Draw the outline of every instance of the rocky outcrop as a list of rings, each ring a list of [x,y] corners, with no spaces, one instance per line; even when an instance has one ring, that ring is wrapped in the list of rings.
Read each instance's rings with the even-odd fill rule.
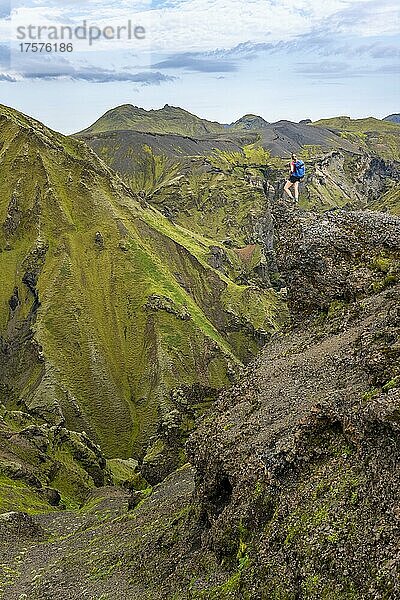
[[[307,164],[307,175],[305,180],[304,197],[304,202],[308,209],[324,210],[343,207],[380,210],[392,210],[396,207],[387,206],[385,202],[385,194],[400,183],[400,165],[398,161],[388,160],[364,152],[359,154],[340,150],[335,150],[322,156]]]
[[[41,527],[33,520],[31,516],[25,513],[12,511],[10,512],[0,514],[0,535],[8,538],[11,541],[28,539],[28,540],[32,539],[39,540],[42,538],[44,533]]]
[[[375,212],[362,212],[336,211],[322,214],[292,210],[286,203],[278,201],[273,205],[273,216],[275,225],[274,238],[274,250],[278,273],[289,293],[289,300],[293,315],[299,312],[328,311],[333,303],[347,303],[367,296],[376,291],[399,281],[400,273],[400,221],[398,217]]]
[[[111,474],[106,465],[106,461],[99,447],[94,444],[85,433],[72,432],[61,426],[52,426],[29,414],[21,411],[8,411],[0,403],[0,509],[6,510],[25,507],[44,511],[56,507],[65,508],[65,501],[70,505],[76,505],[83,501],[90,490],[112,481]]]
[[[400,290],[398,286],[348,308],[332,332],[332,321],[282,336],[267,347],[242,383],[224,395],[189,442],[189,455],[197,471],[197,497],[203,509],[202,545],[216,553],[222,564],[231,561],[232,569],[236,568],[237,585],[232,590],[232,597],[240,598],[242,593],[251,589],[251,597],[315,598],[345,596],[355,589],[362,598],[395,598],[399,592],[396,573],[399,567],[396,545],[398,523],[396,498],[400,490],[400,481],[396,467],[400,449],[398,380],[392,376],[398,365],[399,339],[396,327],[391,340],[381,329],[383,321],[398,321]],[[384,370],[376,360],[378,340],[379,356],[386,357]],[[371,364],[376,365],[375,375],[371,376]]]

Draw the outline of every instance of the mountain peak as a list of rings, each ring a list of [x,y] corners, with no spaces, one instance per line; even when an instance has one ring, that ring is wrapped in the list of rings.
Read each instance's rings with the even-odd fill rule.
[[[209,121],[201,118],[180,107],[177,107],[166,104],[161,109],[152,109],[148,110],[128,104],[125,104],[109,110],[94,123],[79,134],[95,134],[112,131],[133,131],[157,134],[176,134],[186,136],[199,136],[224,132],[224,126],[218,123]]]
[[[268,126],[269,124],[263,117],[253,114],[249,113],[244,115],[239,119],[230,125],[229,127],[233,129],[242,130],[255,130],[262,129]]]
[[[385,117],[383,120],[386,121],[392,122],[398,124],[400,124],[400,113],[395,113]]]

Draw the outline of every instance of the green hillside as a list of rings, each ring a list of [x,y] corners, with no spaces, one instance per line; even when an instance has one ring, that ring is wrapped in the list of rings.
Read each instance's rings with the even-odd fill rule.
[[[346,116],[341,116],[328,119],[322,119],[313,123],[314,126],[326,128],[339,133],[341,137],[357,145],[362,149],[373,153],[390,160],[400,160],[400,124],[386,120],[382,120],[371,117],[363,119],[352,119]]]
[[[92,125],[80,133],[96,133],[121,130],[127,130],[151,133],[179,134],[187,136],[198,136],[208,134],[222,133],[226,130],[223,125],[200,118],[181,108],[165,105],[162,109],[154,110],[147,110],[128,104],[109,110]]]
[[[325,119],[323,119],[313,122],[314,126],[324,127],[328,129],[334,129],[346,131],[362,132],[363,133],[375,131],[378,132],[384,132],[399,131],[399,127],[396,123],[371,117],[360,119],[352,119],[347,116],[341,116]]]
[[[269,206],[261,185],[266,169],[274,173],[273,165],[277,160],[270,157],[269,153],[257,145],[247,145],[242,149],[208,151],[206,156],[186,157],[179,152],[172,156],[160,154],[149,146],[134,147],[127,144],[121,146],[121,139],[110,139],[103,137],[97,140],[89,139],[91,146],[110,167],[119,173],[132,190],[172,219],[176,223],[200,235],[206,232],[209,237],[222,243],[228,239],[237,250],[245,249],[250,244],[258,244],[259,240],[253,225],[258,218],[268,215]]]
[[[0,400],[10,409],[22,407],[50,423],[65,423],[68,429],[85,430],[101,447],[108,457],[142,456],[161,428],[170,433],[171,418],[177,439],[191,427],[194,416],[214,397],[217,390],[228,384],[235,370],[258,350],[260,337],[277,328],[286,317],[286,307],[272,292],[234,282],[246,267],[236,253],[207,238],[174,225],[125,186],[86,145],[50,131],[41,124],[3,106],[0,110],[0,221],[0,323],[1,347],[0,378],[2,383]],[[224,269],[214,262],[219,247],[225,263]]]

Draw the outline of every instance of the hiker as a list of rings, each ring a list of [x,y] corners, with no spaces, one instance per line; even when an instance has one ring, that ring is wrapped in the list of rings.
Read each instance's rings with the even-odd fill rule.
[[[299,192],[299,182],[304,178],[305,172],[305,166],[303,161],[298,159],[296,155],[293,152],[291,156],[290,169],[290,175],[285,185],[284,190],[292,200],[298,202]],[[294,198],[290,189],[294,184]]]

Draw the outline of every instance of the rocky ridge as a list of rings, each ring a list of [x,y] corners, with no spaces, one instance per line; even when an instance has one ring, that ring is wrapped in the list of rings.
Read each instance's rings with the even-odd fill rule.
[[[47,597],[78,598],[83,584],[86,595],[122,598],[285,599],[355,598],[395,600],[399,592],[397,542],[399,530],[397,498],[400,488],[397,465],[400,447],[399,424],[400,305],[399,301],[400,223],[397,217],[378,213],[337,211],[323,215],[298,210],[283,201],[271,207],[274,229],[266,234],[288,291],[293,323],[290,329],[275,335],[245,372],[238,383],[222,394],[212,410],[202,418],[187,444],[189,463],[149,491],[130,501],[128,492],[117,495],[109,488],[100,488],[79,513],[66,514],[56,530],[55,517],[33,517],[42,537],[21,530],[13,549],[2,550],[13,570],[4,589],[10,599],[24,593],[33,599]],[[46,558],[57,543],[58,555],[52,563]],[[33,580],[29,570],[41,566],[41,577]],[[95,515],[103,520],[101,527],[92,523]],[[19,558],[22,545],[25,549],[23,567]],[[62,581],[58,574],[62,563]],[[83,552],[90,542],[90,552]]]
[[[10,278],[1,315],[9,336],[2,340],[2,382],[14,374],[13,387],[3,387],[0,426],[0,481],[3,512],[0,516],[0,589],[4,598],[51,598],[238,599],[307,600],[394,599],[398,596],[399,479],[400,285],[400,220],[396,215],[369,210],[320,210],[281,199],[281,166],[265,161],[266,155],[252,147],[239,156],[221,152],[202,177],[207,194],[192,180],[199,215],[187,217],[192,233],[202,226],[199,217],[209,203],[220,208],[222,216],[214,219],[221,230],[206,242],[197,232],[190,240],[177,221],[187,208],[177,203],[166,218],[150,205],[166,208],[175,194],[139,196],[118,178],[86,148],[15,114],[5,120],[7,136],[0,158],[7,167],[10,154],[13,167],[0,185],[4,197],[2,259],[18,255],[17,268],[5,261]],[[50,399],[59,388],[42,386],[43,377],[53,376],[43,330],[54,331],[56,320],[42,317],[48,286],[42,274],[57,273],[59,252],[75,268],[71,251],[82,221],[90,229],[87,278],[92,269],[92,258],[120,252],[121,260],[130,262],[138,248],[167,265],[179,243],[179,272],[165,288],[146,287],[142,311],[151,321],[186,328],[194,318],[193,306],[171,294],[171,285],[179,285],[203,307],[218,300],[214,290],[234,276],[235,283],[223,305],[230,326],[221,328],[221,314],[205,313],[218,332],[224,331],[231,346],[244,334],[264,347],[231,387],[222,392],[208,411],[194,411],[200,397],[216,400],[215,388],[192,383],[172,388],[146,455],[136,461],[129,457],[106,458],[90,432],[73,432],[65,426],[65,404],[55,402],[39,412],[26,395],[26,388]],[[72,211],[67,195],[49,166],[52,159],[60,168],[67,154],[68,184],[76,193],[75,177],[87,188],[76,196],[96,209],[93,219]],[[396,165],[362,156],[364,182],[369,181],[377,200],[384,192],[383,180],[397,177]],[[309,170],[310,179],[346,172],[348,155],[335,150]],[[36,174],[35,194],[16,167],[33,165],[24,129],[41,141],[34,154],[46,168]],[[69,225],[61,248],[54,244],[55,231],[44,208],[43,192],[52,189],[52,205]],[[121,215],[117,237],[103,224],[103,209],[108,220]],[[210,289],[191,287],[198,274],[210,274]],[[75,394],[67,398],[76,411],[83,400]],[[259,304],[261,296],[271,301],[265,314]],[[232,215],[222,214],[233,198],[236,203]],[[38,230],[24,243],[31,221]],[[189,254],[190,271],[182,270],[183,258]],[[289,307],[291,322],[278,320]],[[186,435],[182,437],[182,414],[186,416]],[[195,423],[183,454],[181,446]],[[96,202],[91,195],[93,181],[97,186]],[[33,376],[40,386],[26,387]],[[11,140],[21,142],[16,153]],[[142,245],[154,236],[154,246]],[[16,391],[25,402],[15,403]],[[21,201],[35,199],[27,208]],[[83,170],[74,172],[78,160]],[[13,173],[24,182],[17,185]]]

